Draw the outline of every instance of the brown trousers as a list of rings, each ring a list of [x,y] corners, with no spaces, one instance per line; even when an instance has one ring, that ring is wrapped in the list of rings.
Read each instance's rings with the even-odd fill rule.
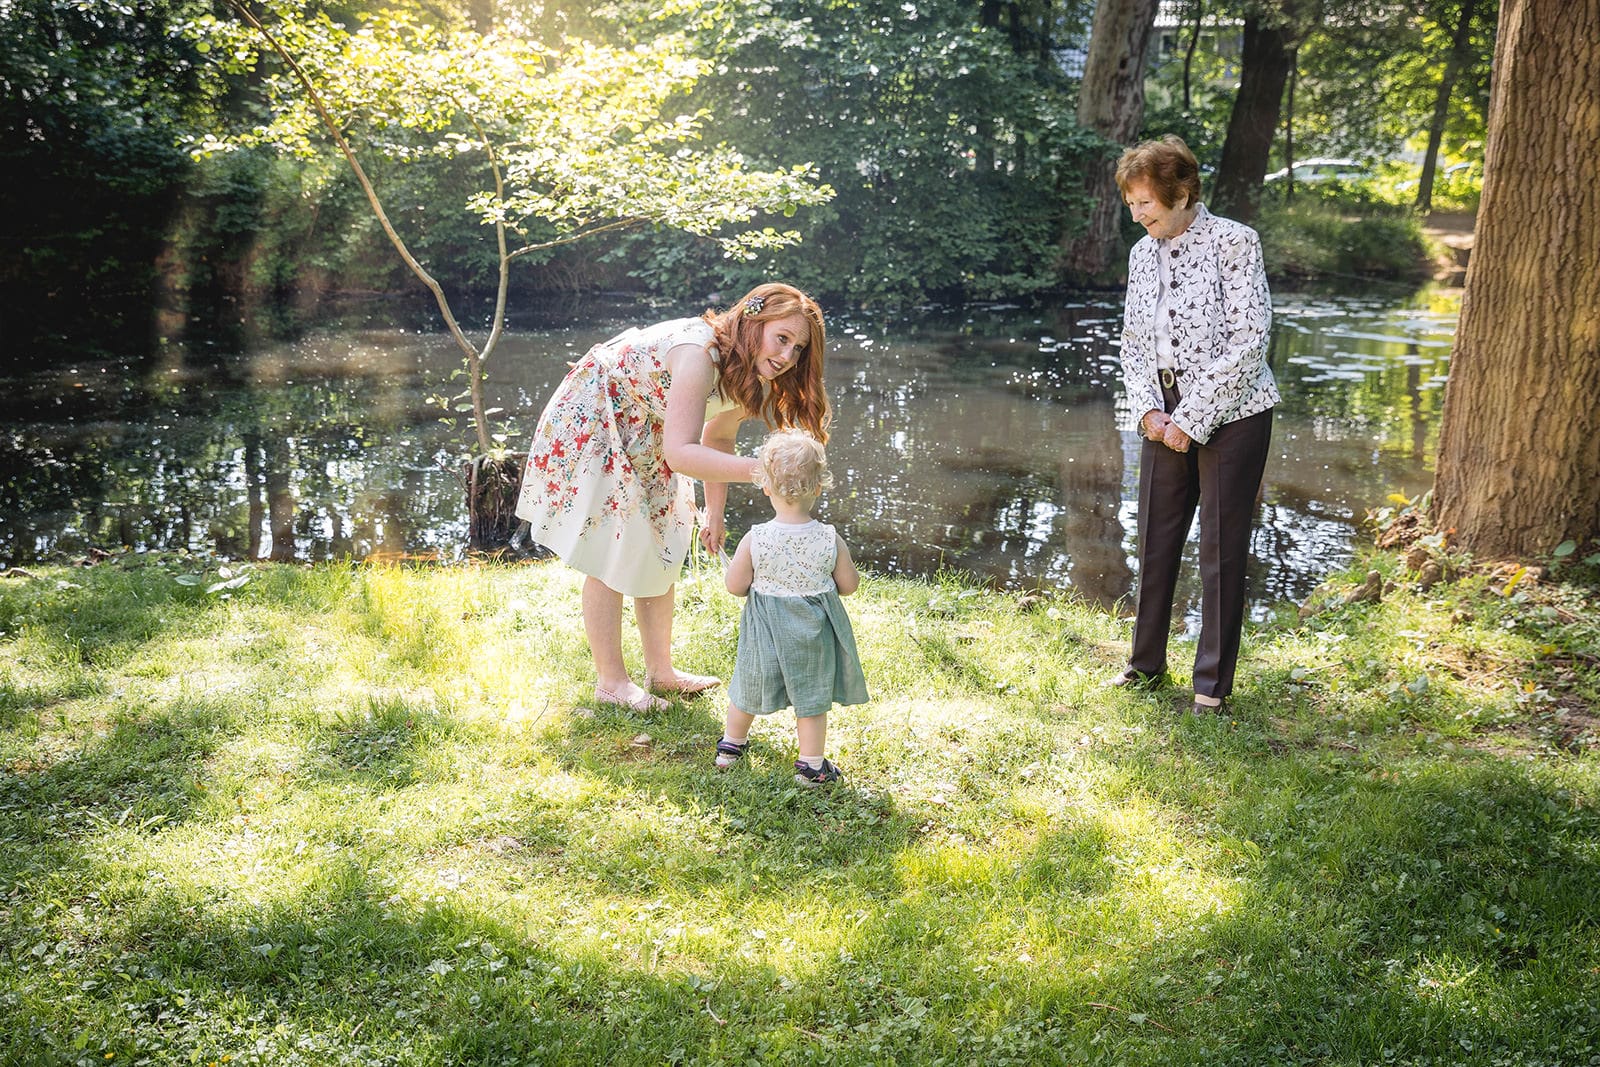
[[[1269,410],[1220,426],[1206,443],[1179,454],[1159,442],[1145,441],[1141,456],[1138,523],[1139,567],[1137,606],[1129,668],[1148,676],[1165,672],[1175,589],[1185,542],[1198,504],[1200,516],[1201,627],[1193,672],[1194,693],[1223,699],[1232,692],[1245,606],[1246,573],[1256,501],[1270,447],[1273,410]],[[1180,394],[1165,388],[1163,398],[1167,412],[1174,410]]]

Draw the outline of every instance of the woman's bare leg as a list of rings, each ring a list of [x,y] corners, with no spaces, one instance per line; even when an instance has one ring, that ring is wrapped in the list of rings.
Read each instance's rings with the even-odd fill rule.
[[[675,601],[675,586],[657,597],[635,598],[634,605],[643,647],[646,686],[657,691],[677,692],[690,696],[720,684],[717,678],[678,672],[673,666],[671,640]]]
[[[585,631],[594,661],[597,675],[596,688],[614,695],[625,703],[643,696],[641,691],[629,677],[623,655],[621,637],[623,595],[603,583],[600,579],[591,576],[586,578],[582,594],[582,609]]]
[[[634,608],[642,644],[645,667],[645,677],[651,681],[670,680],[674,677],[671,649],[672,624],[675,607],[675,585],[661,595],[653,597],[635,597]]]

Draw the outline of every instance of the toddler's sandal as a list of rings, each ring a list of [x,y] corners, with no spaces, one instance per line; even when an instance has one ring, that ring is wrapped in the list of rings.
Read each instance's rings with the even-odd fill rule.
[[[797,784],[809,788],[836,783],[842,780],[843,776],[839,768],[825,758],[821,767],[816,769],[812,768],[802,760],[796,760],[794,766],[795,772],[794,779]]]
[[[749,742],[735,743],[723,738],[718,741],[715,747],[716,756],[715,764],[718,770],[725,770],[744,757],[749,746]]]

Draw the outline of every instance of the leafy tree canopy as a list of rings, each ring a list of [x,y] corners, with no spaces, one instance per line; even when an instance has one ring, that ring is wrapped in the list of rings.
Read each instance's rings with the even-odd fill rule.
[[[484,159],[483,180],[462,205],[487,225],[501,225],[522,242],[507,253],[511,259],[606,231],[651,223],[718,239],[730,255],[797,242],[798,231],[743,227],[764,212],[792,216],[799,207],[825,202],[832,194],[807,163],[765,170],[749,168],[742,154],[724,144],[700,146],[705,112],[668,113],[669,101],[684,94],[706,70],[706,61],[689,54],[682,36],[666,35],[645,46],[623,48],[570,39],[548,44],[525,38],[442,30],[406,15],[373,15],[352,28],[296,3],[275,3],[269,31],[299,71],[286,68],[286,58],[265,54],[265,37],[242,22],[205,16],[190,25],[201,47],[229,74],[260,74],[269,120],[249,128],[206,136],[194,145],[200,154],[263,143],[302,157],[324,151],[327,124],[341,129],[359,158],[371,152],[396,163],[414,164],[472,154]]]

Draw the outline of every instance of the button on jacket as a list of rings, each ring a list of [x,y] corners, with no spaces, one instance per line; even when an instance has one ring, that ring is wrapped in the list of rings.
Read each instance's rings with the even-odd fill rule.
[[[1267,358],[1270,340],[1271,306],[1258,235],[1248,226],[1210,214],[1202,203],[1189,227],[1175,238],[1160,241],[1145,235],[1131,250],[1120,360],[1132,415],[1126,428],[1135,428],[1145,412],[1164,409],[1157,373],[1155,323],[1161,275],[1157,257],[1166,256],[1171,286],[1161,304],[1166,314],[1181,398],[1170,417],[1194,441],[1203,445],[1219,426],[1266,410],[1281,400]]]

